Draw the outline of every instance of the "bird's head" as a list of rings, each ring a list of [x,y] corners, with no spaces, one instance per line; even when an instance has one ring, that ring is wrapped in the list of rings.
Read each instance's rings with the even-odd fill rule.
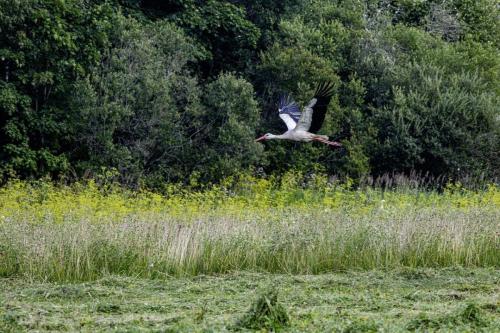
[[[275,136],[274,135],[270,133],[266,133],[266,134],[256,139],[255,142],[263,141],[271,139]]]

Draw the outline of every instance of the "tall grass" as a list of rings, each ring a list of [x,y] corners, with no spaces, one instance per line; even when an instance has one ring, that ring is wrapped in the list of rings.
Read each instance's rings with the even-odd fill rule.
[[[448,186],[443,193],[410,188],[398,188],[388,191],[375,188],[353,189],[350,184],[329,184],[322,179],[305,186],[300,186],[290,177],[290,182],[247,178],[242,182],[226,184],[199,192],[185,191],[181,188],[170,189],[165,196],[147,192],[131,192],[117,188],[99,188],[92,183],[84,185],[58,186],[47,183],[12,182],[0,190],[0,276],[21,275],[36,279],[61,280],[91,280],[110,273],[149,277],[222,273],[237,270],[301,273],[318,273],[338,270],[400,267],[489,266],[498,267],[500,262],[500,189],[495,185],[481,191],[469,191],[458,185]]]

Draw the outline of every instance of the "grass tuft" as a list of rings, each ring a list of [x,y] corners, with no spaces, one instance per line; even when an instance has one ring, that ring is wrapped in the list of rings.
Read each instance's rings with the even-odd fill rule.
[[[484,315],[482,310],[477,305],[473,303],[469,303],[459,314],[457,317],[458,320],[461,320],[462,323],[469,324],[476,327],[486,326],[488,322],[484,319]]]
[[[278,302],[278,291],[274,288],[271,287],[261,292],[256,300],[251,306],[249,310],[236,322],[236,328],[258,329],[266,329],[276,331],[287,326],[290,320],[286,310],[282,304]]]

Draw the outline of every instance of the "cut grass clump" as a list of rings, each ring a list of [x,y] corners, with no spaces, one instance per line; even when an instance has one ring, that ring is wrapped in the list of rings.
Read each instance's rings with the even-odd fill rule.
[[[409,323],[407,329],[411,331],[435,329],[439,329],[445,327],[455,327],[463,325],[475,328],[484,327],[488,325],[488,322],[485,318],[482,310],[475,303],[468,303],[464,309],[454,314],[441,316],[431,317],[423,313]]]
[[[97,312],[102,313],[120,313],[121,311],[121,309],[119,305],[115,304],[99,304],[96,309]]]
[[[19,323],[21,319],[20,315],[16,313],[7,311],[8,312],[2,313],[0,311],[0,332],[9,333],[13,332],[12,333],[16,332],[23,331],[22,327]]]
[[[465,324],[469,324],[472,326],[479,327],[486,326],[487,322],[485,318],[484,317],[482,310],[475,304],[473,303],[469,303],[464,310],[460,312],[456,318],[460,321]]]
[[[440,319],[441,318],[433,318],[424,313],[420,313],[417,317],[410,321],[408,325],[407,324],[407,329],[411,331],[424,330],[433,329],[437,329],[441,327],[442,323]]]
[[[400,271],[400,275],[406,279],[411,280],[418,280],[431,278],[433,275],[433,271],[429,269],[416,268],[412,267],[403,267]]]
[[[360,319],[353,322],[346,327],[342,332],[345,333],[375,333],[379,331],[379,328],[377,324],[371,321],[367,320],[362,320]]]
[[[290,320],[286,310],[282,304],[278,302],[278,291],[274,288],[271,287],[261,292],[256,301],[252,304],[250,308],[236,323],[235,328],[243,328],[260,330],[261,329],[266,329],[276,331],[287,326]]]

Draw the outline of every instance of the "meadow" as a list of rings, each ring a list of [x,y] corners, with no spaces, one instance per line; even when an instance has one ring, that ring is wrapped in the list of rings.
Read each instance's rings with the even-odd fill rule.
[[[500,332],[500,309],[498,300],[500,275],[497,269],[474,268],[414,269],[402,268],[393,270],[354,271],[316,275],[301,275],[237,272],[221,275],[202,275],[194,277],[170,277],[162,279],[148,279],[111,275],[91,282],[57,283],[0,278],[0,332],[57,332],[61,331],[84,332],[229,332],[242,331],[329,332]],[[281,305],[288,319],[281,323],[278,316],[257,316],[255,310],[262,295],[270,295],[269,288],[277,291],[277,302],[273,306]]]
[[[329,181],[325,176],[308,177],[290,173],[279,179],[263,179],[246,176],[228,179],[216,186],[202,187],[194,182],[189,186],[167,185],[161,194],[143,190],[127,190],[115,185],[90,181],[65,185],[42,181],[35,182],[13,181],[0,188],[0,330],[23,330],[152,331],[211,331],[283,327],[291,331],[313,331],[316,326],[324,330],[349,332],[387,330],[391,327],[403,330],[491,330],[498,324],[500,236],[500,189],[496,184],[470,190],[459,183],[449,184],[438,190],[427,189],[421,182],[404,178],[358,186],[350,182]],[[237,326],[246,310],[260,309],[254,291],[262,293],[264,308],[280,309],[285,313],[281,324],[269,319],[274,310],[252,324]],[[37,322],[32,311],[42,309]]]

